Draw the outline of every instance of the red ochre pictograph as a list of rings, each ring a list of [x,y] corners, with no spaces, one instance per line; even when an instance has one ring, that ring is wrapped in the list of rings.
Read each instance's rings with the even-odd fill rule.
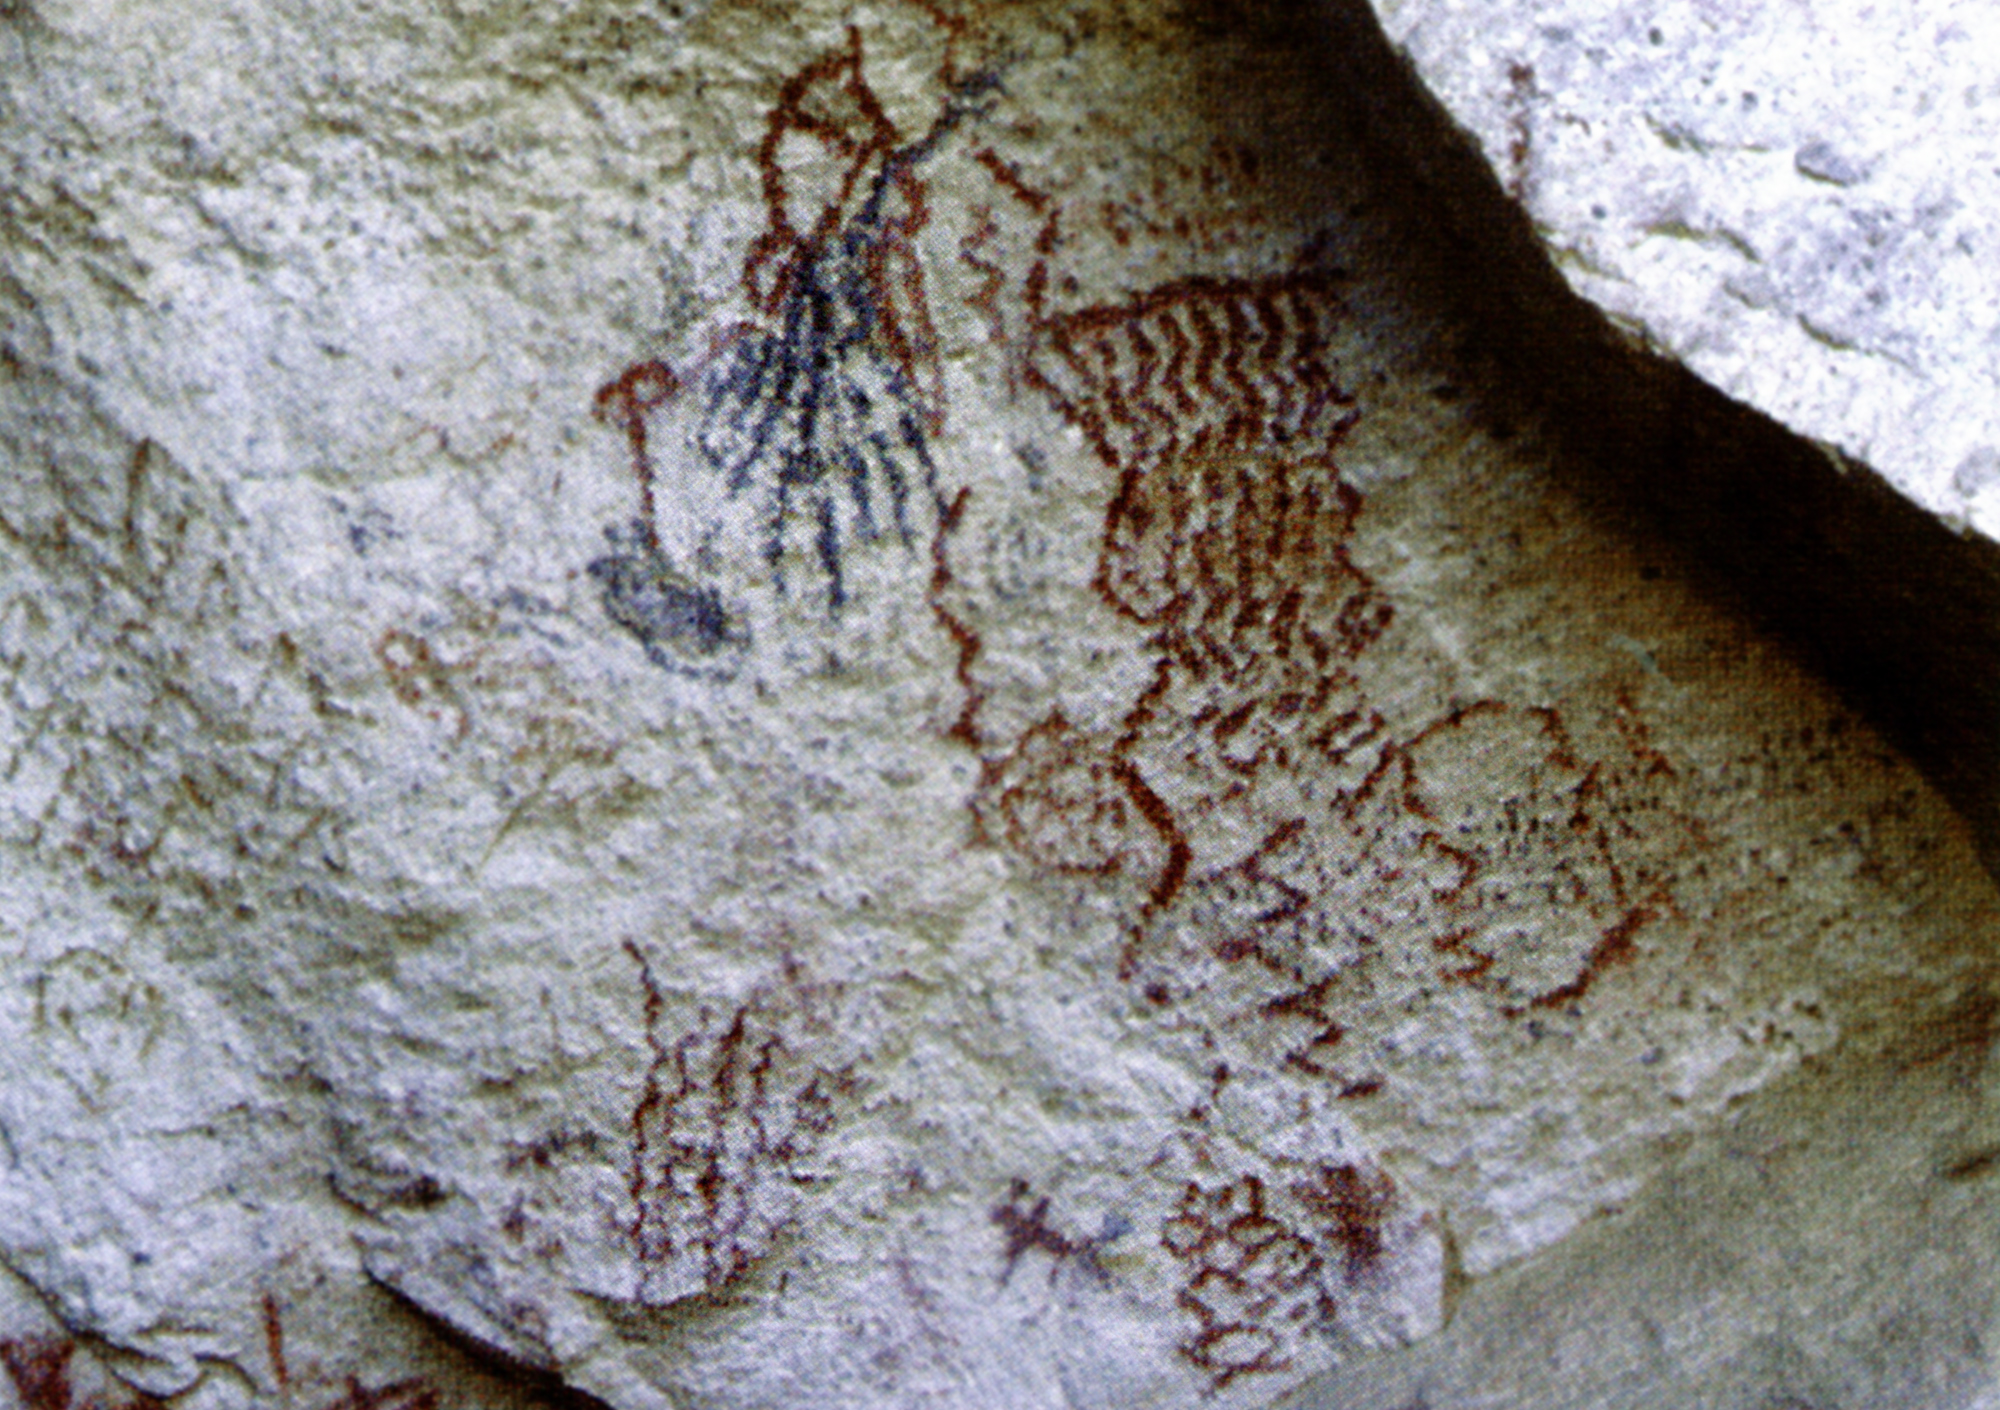
[[[817,1179],[812,1160],[856,1085],[852,1070],[815,1064],[797,1031],[814,1026],[808,1014],[817,996],[794,970],[734,1006],[700,1008],[689,1025],[669,1030],[666,997],[643,950],[629,941],[626,949],[640,968],[649,1059],[643,1087],[629,1119],[632,1135],[628,1183],[632,1212],[628,1233],[638,1268],[640,1302],[665,1304],[696,1292],[718,1292],[748,1273],[796,1218],[800,1191]]]
[[[976,809],[984,828],[1053,870],[1126,874],[1143,888],[1144,900],[1124,969],[1133,973],[1139,936],[1200,875],[1247,867],[1304,825],[1299,817],[1271,816],[1251,851],[1220,858],[1215,839],[1268,811],[1264,779],[1287,773],[1329,785],[1381,735],[1381,722],[1361,698],[1349,663],[1388,627],[1392,611],[1346,550],[1361,497],[1339,479],[1332,453],[1353,423],[1351,400],[1336,383],[1328,338],[1339,304],[1331,276],[1303,272],[1259,280],[1186,279],[1126,303],[1038,317],[1037,343],[1024,376],[1077,428],[1115,481],[1101,530],[1094,590],[1115,613],[1146,628],[1152,676],[1114,728],[1081,731],[1054,712],[986,766]]]
[[[958,643],[964,706],[950,733],[983,752],[974,811],[981,833],[1052,873],[1112,878],[1137,898],[1122,974],[1138,979],[1149,934],[1175,912],[1197,918],[1214,959],[1259,965],[1317,1001],[1268,1011],[1315,1027],[1291,1065],[1336,1076],[1322,1059],[1337,1040],[1324,954],[1365,962],[1387,915],[1431,917],[1437,978],[1494,993],[1509,1015],[1580,1000],[1604,970],[1629,957],[1644,926],[1672,909],[1663,877],[1620,856],[1632,828],[1609,798],[1606,767],[1580,758],[1557,711],[1486,700],[1456,709],[1399,739],[1365,695],[1355,664],[1394,622],[1394,609],[1349,552],[1363,497],[1340,476],[1336,454],[1358,418],[1332,349],[1342,315],[1338,274],[1306,268],[1254,278],[1185,277],[1123,301],[1056,313],[1048,308],[1058,206],[990,150],[975,154],[1015,208],[1040,229],[1030,270],[1016,281],[1020,379],[1081,434],[1109,480],[1092,588],[1115,615],[1142,628],[1150,675],[1114,723],[1083,728],[1055,709],[1010,741],[989,738],[981,718],[977,613],[959,600],[936,609]],[[979,254],[996,222],[989,213],[960,255],[989,277],[969,297],[1001,326],[999,269]],[[1627,696],[1614,722],[1648,778],[1672,768],[1650,744]],[[1564,908],[1561,940],[1521,943],[1535,906]],[[1367,1096],[1374,1078],[1340,1075],[1342,1089]],[[948,549],[939,544],[937,586],[951,584]],[[1148,991],[1174,989],[1170,976],[1147,976]]]
[[[960,73],[955,49],[965,24],[930,6],[918,6],[923,22],[943,36],[936,81],[943,97],[935,119],[920,132],[900,127],[868,79],[862,30],[850,26],[847,43],[804,66],[782,84],[756,153],[765,219],[743,262],[740,282],[753,319],[711,333],[709,350],[697,365],[676,369],[657,359],[636,363],[599,391],[596,413],[625,434],[640,501],[633,527],[611,532],[613,553],[593,563],[611,617],[639,637],[658,664],[689,674],[716,674],[704,661],[735,643],[727,610],[664,559],[658,531],[662,486],[650,428],[661,410],[690,397],[694,458],[722,480],[727,495],[753,497],[757,543],[780,593],[811,577],[834,615],[853,592],[846,560],[856,545],[886,540],[910,548],[946,514],[930,444],[944,424],[942,367],[916,240],[932,219],[923,168],[991,86],[989,76]]]
[[[1370,1274],[1385,1254],[1385,1223],[1398,1207],[1393,1184],[1383,1172],[1355,1164],[1326,1164],[1304,1180],[1274,1189],[1253,1173],[1213,1186],[1190,1180],[1159,1233],[1162,1246],[1181,1267],[1183,1279],[1175,1300],[1197,1325],[1180,1343],[1181,1353],[1219,1389],[1242,1376],[1288,1370],[1300,1339],[1325,1326],[1336,1315],[1342,1292]]]
[[[1000,1281],[1010,1280],[1020,1260],[1032,1250],[1049,1256],[1048,1282],[1053,1285],[1064,1267],[1076,1266],[1099,1284],[1109,1282],[1098,1255],[1125,1230],[1113,1220],[1098,1235],[1090,1236],[1062,1232],[1050,1218],[1051,1196],[1036,1196],[1030,1182],[1017,1178],[1010,1187],[1006,1201],[991,1210],[992,1221],[1003,1233],[1006,1245]]]
[[[1174,1213],[1162,1224],[1160,1239],[1167,1252],[1183,1266],[1184,1278],[1175,1301],[1198,1325],[1180,1344],[1181,1353],[1220,1389],[1241,1376],[1287,1370],[1292,1363],[1285,1350],[1298,1329],[1329,1322],[1336,1308],[1321,1283],[1326,1262],[1311,1240],[1267,1212],[1265,1185],[1255,1174],[1212,1188],[1189,1182]]]
[[[765,217],[740,270],[751,320],[714,333],[698,364],[634,363],[598,395],[599,416],[625,434],[640,515],[595,565],[609,613],[669,669],[713,675],[747,639],[716,592],[682,577],[661,551],[656,417],[687,411],[689,445],[732,495],[754,495],[762,554],[779,592],[806,570],[836,616],[852,594],[846,556],[863,542],[930,543],[929,609],[951,650],[959,703],[937,726],[981,760],[971,807],[977,835],[1041,871],[1105,887],[1127,916],[1118,978],[1237,1058],[1265,1061],[1336,1100],[1367,1104],[1395,1081],[1353,1034],[1394,994],[1435,988],[1475,993],[1504,1021],[1576,1009],[1676,911],[1668,879],[1620,793],[1674,772],[1626,695],[1609,718],[1618,761],[1587,758],[1558,710],[1482,699],[1399,725],[1367,695],[1364,660],[1396,623],[1395,608],[1352,552],[1364,501],[1338,459],[1359,415],[1335,353],[1345,315],[1341,276],[1305,254],[1294,268],[1255,276],[1188,275],[1126,297],[1061,309],[1064,205],[990,146],[966,153],[985,182],[954,249],[962,301],[987,335],[1008,395],[1038,400],[1074,431],[1104,478],[1089,584],[1117,640],[1137,640],[1139,683],[1089,715],[1050,706],[996,726],[986,645],[1005,624],[953,551],[993,486],[942,487],[932,452],[947,409],[924,241],[938,223],[925,170],[947,139],[975,119],[997,84],[959,67],[963,23],[922,7],[944,38],[935,120],[906,132],[871,84],[862,31],[784,80],[756,151]],[[763,1258],[787,1224],[850,1074],[814,1065],[794,1042],[784,984],[675,1028],[644,954],[629,946],[642,971],[651,1059],[632,1123],[630,1236],[646,1301],[727,1287]],[[1259,1172],[1191,1182],[1161,1224],[1164,1249],[1187,1270],[1176,1302],[1193,1327],[1179,1349],[1214,1388],[1291,1365],[1300,1336],[1335,1315],[1342,1290],[1380,1264],[1395,1190],[1379,1170],[1329,1163],[1303,1182]],[[993,1207],[1005,1282],[1031,1256],[1102,1275],[1098,1240],[1066,1229],[1024,1182]]]
[[[935,549],[934,609],[957,645],[962,707],[948,732],[982,756],[972,808],[978,835],[1048,874],[1093,880],[1124,898],[1129,929],[1118,970],[1156,1010],[1202,1027],[1217,1050],[1268,1062],[1339,1101],[1367,1103],[1394,1080],[1349,1035],[1392,1001],[1432,987],[1480,993],[1502,1021],[1573,1009],[1641,951],[1649,926],[1677,914],[1659,848],[1647,845],[1626,792],[1673,772],[1626,694],[1610,718],[1617,761],[1586,758],[1557,709],[1480,699],[1398,730],[1368,697],[1360,664],[1396,621],[1394,607],[1351,553],[1364,499],[1342,476],[1337,457],[1359,417],[1333,351],[1343,316],[1340,275],[1308,265],[1259,277],[1185,277],[1127,298],[1060,312],[1053,308],[1061,206],[990,149],[977,152],[1004,209],[980,210],[957,255],[973,276],[966,302],[1006,348],[1008,389],[1027,389],[1076,431],[1106,478],[1091,589],[1114,620],[1141,631],[1142,684],[1089,724],[1056,707],[1010,737],[995,733],[980,665],[993,622],[959,585],[946,521]],[[1225,1186],[1193,1182],[1163,1226],[1166,1250],[1190,1270],[1177,1304],[1195,1325],[1179,1349],[1212,1387],[1292,1366],[1299,1339],[1337,1313],[1341,1289],[1380,1264],[1394,1188],[1382,1172],[1351,1163],[1326,1165],[1304,1183],[1246,1172]],[[1002,1208],[1008,1268],[1033,1249],[1061,1259],[1070,1244],[1019,1194]],[[1025,271],[1000,262],[1009,222],[1026,262]]]

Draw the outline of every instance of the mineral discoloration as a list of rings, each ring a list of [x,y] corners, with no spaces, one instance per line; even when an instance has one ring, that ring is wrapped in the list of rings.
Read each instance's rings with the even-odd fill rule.
[[[76,1338],[55,1334],[0,1338],[0,1371],[4,1371],[19,1410],[156,1410],[169,1402],[159,1397],[121,1385],[90,1357]],[[418,1377],[371,1385],[352,1375],[336,1385],[294,1386],[281,1355],[282,1332],[272,1334],[273,1360],[280,1394],[317,1397],[303,1401],[318,1410],[440,1410],[447,1400],[435,1386]]]

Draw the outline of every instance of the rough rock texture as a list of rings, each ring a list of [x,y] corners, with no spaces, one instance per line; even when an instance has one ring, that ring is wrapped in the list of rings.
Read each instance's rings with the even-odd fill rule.
[[[2000,88],[1991,59],[2000,49],[2000,19],[1990,6],[1958,0],[1728,5],[1589,0],[1507,5],[1461,0],[1374,0],[1386,28],[1431,88],[1478,141],[1499,179],[1530,216],[1568,282],[1619,321],[1732,396],[1878,470],[1930,511],[2000,538]]]
[[[43,2],[0,9],[0,780],[0,1259],[31,1289],[0,1333],[14,1395],[37,1410],[135,1398],[409,1410],[499,1399],[449,1342],[506,1368],[518,1396],[585,1393],[617,1406],[1155,1406],[1373,1394],[1381,1356],[1415,1376],[1506,1316],[1508,1280],[1588,1243],[1596,1216],[1667,1199],[1742,1110],[1808,1133],[1829,1071],[1962,1076],[1941,1181],[1985,1217],[1984,1053],[1993,1043],[1995,893],[1963,824],[1873,728],[1661,546],[1633,535],[1559,475],[1562,440],[1467,388],[1460,339],[1324,82],[1314,25],[1253,10],[755,6],[649,10],[581,2],[565,8],[101,10]],[[1945,1320],[1911,1353],[1980,1385],[1991,1355]],[[1929,1237],[1890,1220],[1842,1268]],[[1825,1172],[1803,1160],[1777,1187],[1804,1201]],[[1792,1335],[1798,1365],[1847,1363]]]

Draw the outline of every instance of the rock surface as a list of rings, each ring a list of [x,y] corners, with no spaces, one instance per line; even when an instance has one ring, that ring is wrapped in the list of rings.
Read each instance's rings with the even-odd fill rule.
[[[2000,87],[1990,59],[2000,48],[2000,20],[1990,6],[1953,0],[1890,4],[1640,4],[1616,0],[1500,5],[1449,0],[1373,0],[1386,30],[1481,149],[1504,186],[1526,211],[1572,288],[1731,396],[1879,471],[1933,513],[2000,538]]]
[[[1548,474],[1549,446],[1455,386],[1446,313],[1402,272],[1402,241],[1320,88],[1311,34],[1257,13],[766,6],[346,9],[219,3],[167,12],[39,3],[0,10],[0,664],[0,1053],[0,1258],[34,1293],[0,1339],[16,1398],[40,1410],[100,1399],[68,1375],[92,1356],[143,1399],[420,1410],[499,1397],[445,1342],[473,1345],[525,1396],[559,1386],[620,1406],[1237,1406],[1366,1390],[1341,1367],[1433,1346],[1453,1307],[1658,1184],[1684,1146],[1827,1063],[1980,1063],[1992,1035],[1994,892],[1959,822],[1903,760],[1797,665]],[[1974,1110],[1956,1160],[1988,1163]]]

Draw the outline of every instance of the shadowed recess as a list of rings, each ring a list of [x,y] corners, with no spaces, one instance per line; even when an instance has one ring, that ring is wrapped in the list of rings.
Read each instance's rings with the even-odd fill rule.
[[[1326,142],[1358,144],[1374,189],[1406,236],[1399,257],[1411,285],[1442,301],[1450,321],[1471,331],[1458,351],[1464,379],[1495,426],[1540,424],[1557,447],[1553,473],[1600,519],[1685,575],[1724,606],[1771,630],[1910,756],[1970,824],[1988,868],[2000,873],[2000,546],[1956,532],[1895,491],[1879,474],[1803,439],[1631,341],[1568,287],[1469,136],[1457,128],[1386,39],[1365,0],[1325,0],[1301,7],[1223,4],[1197,5],[1218,28],[1282,26],[1300,58],[1292,73],[1301,90],[1264,99],[1272,108],[1291,98],[1323,124]],[[1218,97],[1242,92],[1242,76],[1218,70],[1201,87]]]

